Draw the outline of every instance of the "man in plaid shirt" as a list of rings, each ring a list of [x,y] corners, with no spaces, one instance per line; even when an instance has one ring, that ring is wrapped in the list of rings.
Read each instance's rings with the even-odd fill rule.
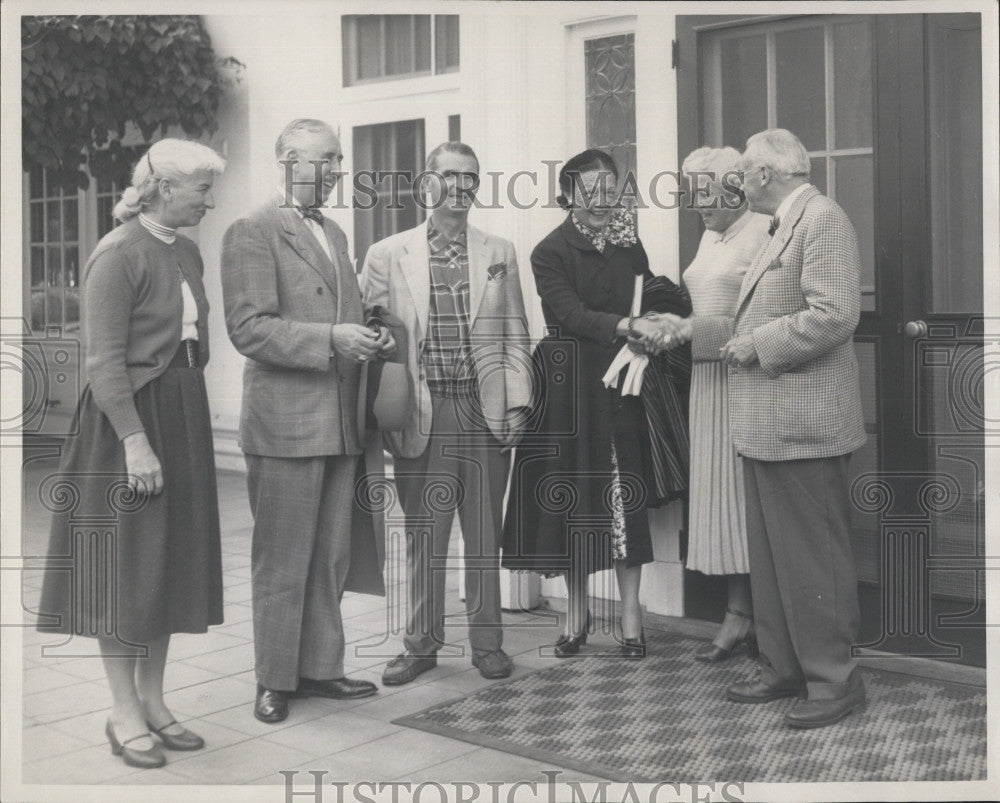
[[[471,148],[457,141],[437,146],[428,156],[423,188],[434,209],[427,223],[374,244],[368,252],[362,274],[364,299],[396,313],[407,330],[407,363],[416,387],[416,406],[402,431],[386,433],[385,444],[394,457],[394,477],[406,521],[409,613],[404,652],[388,664],[382,679],[387,686],[407,683],[436,666],[438,652],[444,644],[444,581],[449,539],[455,512],[459,515],[464,546],[465,586],[472,662],[486,678],[504,678],[512,672],[511,658],[503,651],[498,573],[503,501],[512,447],[527,421],[532,389],[527,324],[513,244],[468,225],[468,217],[479,180],[479,162]]]
[[[860,259],[855,231],[843,210],[809,183],[810,162],[804,145],[787,130],[773,129],[751,136],[741,161],[742,185],[752,211],[773,215],[770,237],[745,275],[737,305],[734,337],[720,351],[730,370],[729,393],[731,432],[737,451],[744,457],[748,540],[754,615],[761,655],[760,673],[727,689],[730,701],[755,704],[790,696],[801,697],[785,716],[787,726],[810,729],[835,723],[865,704],[865,689],[850,651],[860,625],[856,572],[849,540],[851,510],[848,469],[850,454],[866,442],[857,365],[852,339],[860,315]]]

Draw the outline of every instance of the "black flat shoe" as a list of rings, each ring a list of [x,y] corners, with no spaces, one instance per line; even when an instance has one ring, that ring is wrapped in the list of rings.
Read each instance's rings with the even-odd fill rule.
[[[180,734],[170,734],[165,732],[168,727],[178,724],[175,719],[160,728],[154,727],[148,719],[146,723],[152,733],[156,734],[168,749],[179,751],[191,751],[203,748],[205,744],[203,738],[185,728]]]
[[[572,637],[563,634],[556,642],[554,648],[554,653],[556,657],[570,657],[579,653],[581,646],[586,644],[591,622],[591,616],[589,610],[587,610],[586,625],[582,632]]]
[[[646,641],[644,631],[641,630],[639,639],[623,638],[619,651],[621,657],[631,659],[640,659],[646,657]]]
[[[301,678],[297,689],[293,694],[294,697],[307,697],[316,696],[334,699],[357,699],[371,696],[377,693],[377,686],[370,681],[349,679],[345,677],[320,680]]]
[[[121,756],[127,765],[138,768],[158,768],[166,765],[166,759],[159,745],[154,744],[149,750],[139,750],[127,747],[128,743],[146,737],[151,737],[148,732],[127,739],[123,742],[118,742],[111,720],[107,719],[105,732],[111,747],[112,755]]]
[[[740,645],[744,645],[747,653],[751,658],[756,658],[759,654],[759,649],[754,628],[752,624],[752,618],[746,614],[732,609],[727,609],[727,614],[731,614],[751,621],[751,626],[747,633],[728,647],[718,645],[712,642],[699,648],[694,655],[694,660],[703,663],[713,664],[725,661],[732,657]]]
[[[258,685],[254,709],[254,716],[260,721],[270,724],[280,722],[286,719],[288,715],[288,692],[268,689]]]

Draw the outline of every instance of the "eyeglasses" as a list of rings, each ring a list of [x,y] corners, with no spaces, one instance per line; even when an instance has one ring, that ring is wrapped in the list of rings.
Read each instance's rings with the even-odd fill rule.
[[[746,177],[749,174],[759,170],[764,169],[765,165],[754,165],[735,170],[735,174],[741,186],[745,183]]]

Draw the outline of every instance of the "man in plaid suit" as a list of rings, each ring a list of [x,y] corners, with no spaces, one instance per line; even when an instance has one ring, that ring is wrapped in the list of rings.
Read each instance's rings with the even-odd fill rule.
[[[849,539],[851,509],[848,474],[849,455],[866,441],[857,366],[852,339],[860,315],[860,261],[855,231],[843,210],[809,183],[810,161],[801,141],[785,129],[772,129],[751,136],[741,161],[742,185],[752,211],[773,215],[770,240],[756,256],[743,281],[737,307],[734,337],[720,351],[729,368],[729,398],[732,439],[744,459],[749,553],[754,614],[762,660],[758,675],[728,688],[729,700],[756,704],[792,695],[800,698],[785,717],[786,724],[804,729],[832,724],[865,704],[865,690],[850,652],[860,624],[856,572]]]
[[[498,571],[503,499],[509,468],[509,446],[513,445],[526,422],[532,387],[526,318],[513,244],[468,225],[468,217],[479,180],[479,162],[471,148],[458,141],[437,146],[428,156],[423,190],[433,209],[428,222],[374,244],[368,251],[362,273],[365,303],[384,307],[401,318],[407,330],[407,363],[417,389],[417,403],[404,430],[387,433],[386,444],[394,457],[394,477],[406,521],[409,613],[404,652],[388,664],[381,681],[388,686],[404,684],[437,665],[437,652],[444,644],[444,567],[454,515],[458,511],[464,546],[466,604],[473,663],[485,678],[504,678],[512,672],[512,660],[503,652]]]
[[[328,123],[302,118],[288,123],[276,142],[277,184],[269,201],[229,227],[224,237],[221,268],[227,329],[236,350],[246,356],[239,438],[247,463],[250,504],[254,519],[252,551],[252,590],[257,694],[253,715],[270,724],[287,718],[289,696],[321,696],[338,699],[363,697],[377,693],[375,684],[343,677],[344,635],[339,606],[344,589],[383,594],[379,552],[370,518],[361,514],[355,498],[364,428],[364,407],[359,398],[365,363],[376,355],[389,356],[395,347],[387,328],[368,325],[344,232],[319,211],[337,182],[342,158],[340,142]]]

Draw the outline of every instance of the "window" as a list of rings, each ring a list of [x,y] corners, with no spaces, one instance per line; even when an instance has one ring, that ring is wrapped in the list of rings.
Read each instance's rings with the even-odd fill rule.
[[[604,149],[614,157],[622,183],[627,175],[634,175],[636,164],[636,140],[634,34],[623,34],[588,40],[584,44],[586,87],[586,126],[588,147]]]
[[[342,19],[343,65],[344,86],[349,86],[371,82],[454,72],[459,70],[459,15],[344,15]]]
[[[30,319],[32,330],[37,331],[53,326],[76,330],[79,323],[80,213],[80,193],[74,191],[68,193],[51,184],[45,170],[39,166],[30,170],[28,178],[28,215],[29,223],[28,246],[29,255]]]
[[[704,145],[731,146],[742,151],[749,136],[768,127],[784,127],[799,136],[812,159],[811,182],[841,205],[857,230],[862,261],[862,310],[876,309],[874,254],[873,69],[874,60],[873,33],[871,18],[841,17],[833,19],[807,18],[793,21],[743,26],[708,34],[699,67],[702,98]]]
[[[424,120],[418,119],[355,127],[353,133],[354,175],[362,185],[373,189],[356,191],[354,217],[355,240],[354,247],[358,266],[362,265],[368,248],[375,242],[393,234],[416,226],[425,216],[412,191],[412,180],[422,172],[425,157]]]
[[[114,218],[112,212],[115,205],[119,199],[124,188],[128,184],[127,180],[121,183],[115,180],[99,179],[96,183],[97,225],[97,239],[102,238],[119,223]]]

